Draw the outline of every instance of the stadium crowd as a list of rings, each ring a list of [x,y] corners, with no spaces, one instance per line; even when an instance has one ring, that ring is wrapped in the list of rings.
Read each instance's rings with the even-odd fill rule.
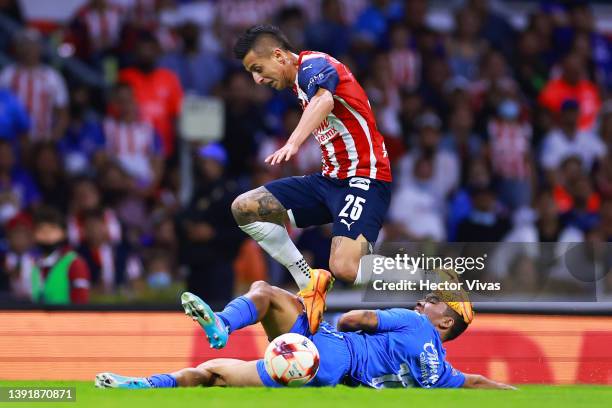
[[[327,52],[349,66],[367,92],[394,167],[394,193],[382,241],[606,242],[612,239],[612,103],[612,40],[595,29],[593,11],[586,2],[541,1],[520,28],[486,0],[453,1],[451,31],[439,31],[429,25],[427,0],[201,0],[87,0],[66,24],[51,27],[34,24],[22,15],[18,1],[0,1],[2,16],[20,27],[11,35],[0,35],[0,51],[9,57],[0,70],[0,233],[2,256],[0,286],[1,298],[26,301],[41,296],[40,281],[44,277],[55,286],[65,284],[50,272],[65,271],[71,283],[70,299],[53,299],[57,303],[152,299],[183,284],[213,303],[226,301],[254,280],[262,279],[285,285],[288,275],[237,228],[229,210],[232,200],[242,191],[279,177],[320,171],[320,150],[311,139],[289,164],[270,168],[262,159],[282,145],[302,115],[292,91],[276,92],[256,85],[230,53],[236,34],[255,23],[272,22],[284,30],[295,49]],[[179,121],[183,97],[191,94],[222,99],[224,132],[221,141],[202,144],[181,141]],[[327,226],[291,232],[311,265],[327,267],[331,230]],[[61,64],[68,54],[105,79],[104,86],[92,85]],[[193,183],[186,198],[181,195],[183,178],[181,146],[188,146]]]

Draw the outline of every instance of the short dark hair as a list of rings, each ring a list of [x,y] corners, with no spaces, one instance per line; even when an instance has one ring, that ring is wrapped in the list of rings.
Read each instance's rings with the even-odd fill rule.
[[[269,38],[275,41],[278,47],[284,50],[291,50],[292,47],[287,38],[277,26],[271,25],[256,25],[249,28],[237,39],[233,49],[234,56],[238,59],[242,60],[247,55],[249,51],[253,49],[260,38]]]
[[[52,207],[46,207],[44,206],[37,209],[34,214],[33,218],[35,227],[36,227],[42,224],[48,224],[57,226],[64,230],[66,229],[66,224],[65,219],[62,213],[58,210]]]
[[[453,318],[454,322],[447,333],[445,340],[448,341],[452,340],[456,338],[460,335],[467,329],[468,325],[469,324],[464,321],[463,317],[450,307],[451,306],[446,305],[447,307],[446,311],[444,315]]]

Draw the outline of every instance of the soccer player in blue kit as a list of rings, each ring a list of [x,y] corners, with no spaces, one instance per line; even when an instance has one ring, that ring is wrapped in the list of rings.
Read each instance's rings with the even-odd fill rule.
[[[456,338],[467,328],[473,317],[471,302],[442,301],[439,295],[430,294],[418,302],[414,310],[399,308],[384,310],[355,310],[344,314],[339,320],[337,329],[323,321],[315,335],[310,332],[302,300],[291,293],[262,281],[253,283],[248,293],[231,301],[222,312],[214,313],[207,304],[195,295],[187,292],[182,295],[182,303],[186,313],[202,326],[213,348],[224,348],[232,332],[260,321],[269,339],[291,332],[310,338],[319,350],[320,364],[317,374],[306,386],[364,385],[375,388],[410,387],[435,388],[487,388],[510,389],[514,387],[488,379],[481,375],[458,372],[445,360],[444,342]],[[186,368],[173,373],[155,375],[148,377],[127,377],[111,373],[101,373],[96,376],[95,386],[105,388],[157,388],[199,386],[255,386],[280,387],[266,372],[263,360],[247,361],[223,358],[210,360],[194,368]]]

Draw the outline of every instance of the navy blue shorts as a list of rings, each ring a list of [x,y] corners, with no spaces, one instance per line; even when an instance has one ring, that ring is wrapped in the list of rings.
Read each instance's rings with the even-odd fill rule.
[[[326,322],[322,322],[319,329],[315,335],[310,334],[308,320],[305,313],[299,315],[290,332],[302,335],[311,339],[319,351],[320,363],[316,376],[308,383],[304,386],[316,387],[329,386],[334,386],[342,383],[345,377],[350,373],[351,363],[351,354],[342,332],[338,332],[335,328]],[[282,387],[270,377],[265,368],[264,360],[262,359],[257,361],[257,370],[262,383],[267,387]]]
[[[327,177],[320,174],[291,177],[276,180],[266,184],[265,188],[277,198],[284,208],[289,211],[297,227],[303,228],[310,226],[321,225],[333,222],[332,236],[344,236],[355,239],[361,234],[370,242],[375,242],[383,223],[389,206],[391,193],[391,183],[363,177],[353,177],[341,180]]]

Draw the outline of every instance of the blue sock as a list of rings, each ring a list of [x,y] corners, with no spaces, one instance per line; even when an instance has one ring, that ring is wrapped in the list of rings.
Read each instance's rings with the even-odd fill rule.
[[[172,375],[168,374],[157,374],[159,375],[154,375],[147,378],[150,384],[155,388],[173,388],[178,386],[176,379]]]
[[[257,322],[257,311],[253,302],[248,298],[244,296],[240,296],[229,303],[222,312],[216,313],[216,314],[229,328],[230,333],[234,331]]]

